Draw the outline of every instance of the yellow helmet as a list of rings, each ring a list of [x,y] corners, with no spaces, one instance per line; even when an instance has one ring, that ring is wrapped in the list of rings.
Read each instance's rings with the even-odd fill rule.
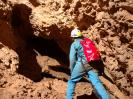
[[[71,33],[71,37],[81,37],[82,35],[81,31],[78,29],[76,28],[72,30]]]

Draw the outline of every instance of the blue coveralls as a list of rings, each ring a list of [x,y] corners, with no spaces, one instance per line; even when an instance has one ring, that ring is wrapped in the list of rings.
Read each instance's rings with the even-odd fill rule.
[[[86,72],[83,66],[83,64],[87,63],[85,56],[83,52],[83,49],[80,43],[80,39],[81,40],[79,37],[78,39],[74,39],[76,40],[72,43],[70,50],[69,58],[70,62],[71,77],[69,81],[68,79],[68,84],[67,88],[66,99],[73,99],[73,96],[75,88],[76,82],[78,82],[83,76]],[[99,78],[97,73],[92,70],[88,70],[90,71],[87,71],[87,76],[89,80],[92,84],[96,91],[99,97],[99,99],[110,99],[110,96],[109,95],[103,86]],[[81,60],[81,58],[82,59],[82,63]],[[79,55],[76,54],[81,54]],[[81,57],[79,56],[82,56],[82,58]]]

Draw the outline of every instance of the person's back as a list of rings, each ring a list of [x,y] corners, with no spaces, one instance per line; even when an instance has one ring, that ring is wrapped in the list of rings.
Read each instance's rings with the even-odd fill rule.
[[[110,99],[109,95],[108,94],[102,84],[99,78],[98,77],[97,73],[94,72],[92,68],[87,68],[86,70],[85,65],[87,64],[90,66],[88,67],[92,67],[89,65],[84,53],[83,48],[80,41],[82,40],[82,36],[81,32],[77,29],[74,29],[71,33],[71,37],[75,37],[73,38],[75,39],[71,46],[70,51],[69,57],[70,63],[71,77],[69,81],[68,80],[68,85],[67,90],[66,99],[73,99],[73,96],[76,84],[83,76],[86,72],[89,81],[91,82],[99,96],[98,98],[103,99]]]
[[[76,38],[73,43],[72,42],[71,48],[73,47],[75,49],[71,49],[70,54],[70,56],[71,58],[73,54],[74,55],[75,52],[73,51],[76,51],[76,54],[77,60],[75,60],[81,62],[81,60],[86,63],[87,63],[87,61],[84,53],[83,48],[81,44],[81,42],[83,39],[83,37],[80,38]],[[73,56],[73,57],[74,57],[75,56]]]

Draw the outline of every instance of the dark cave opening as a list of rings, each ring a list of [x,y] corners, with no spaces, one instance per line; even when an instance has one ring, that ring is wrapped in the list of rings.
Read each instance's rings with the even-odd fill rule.
[[[56,42],[56,41],[52,39],[53,40],[45,39],[41,37],[32,36],[32,37],[27,40],[26,43],[29,50],[28,52],[30,51],[30,53],[31,53],[30,56],[27,57],[29,57],[28,60],[29,61],[31,61],[30,66],[32,62],[32,66],[34,66],[37,71],[36,67],[39,68],[41,67],[37,65],[39,64],[35,61],[38,61],[35,59],[37,55],[38,54],[40,54],[42,56],[46,56],[56,59],[61,65],[62,66],[53,67],[55,68],[51,67],[49,68],[57,72],[61,72],[65,73],[69,75],[69,71],[68,66],[67,68],[69,62],[68,59],[68,55],[64,52],[62,50]],[[39,81],[44,77],[55,78],[57,78],[51,75],[52,74],[45,73],[41,71],[38,71],[38,72],[41,76],[41,78],[37,80],[34,81]],[[30,57],[32,53],[33,58],[32,56],[32,60],[30,60]],[[25,68],[21,68],[21,70],[25,70]],[[33,50],[36,50],[38,53],[37,53]],[[29,63],[25,61],[28,61],[26,60],[24,61],[24,62]],[[26,55],[30,54],[28,53],[26,52],[27,54]],[[25,66],[25,65],[26,64],[22,65]],[[34,63],[33,61],[34,59]],[[31,66],[29,67],[31,68]],[[32,71],[34,71],[33,69]]]
[[[42,56],[46,56],[56,59],[61,65],[62,66],[57,66],[57,69],[56,67],[54,68],[50,68],[53,70],[57,72],[62,72],[68,74],[69,74],[68,63],[69,65],[68,56],[65,52],[62,51],[62,50],[56,42],[55,40],[51,40],[45,39],[41,37],[36,37],[34,36],[30,37],[30,38],[26,40],[26,45],[23,47],[17,49],[17,51],[20,57],[20,65],[18,70],[18,74],[19,73],[29,78],[34,81],[40,81],[44,76],[45,78],[44,72],[42,76],[42,66],[41,68],[37,61],[36,56],[38,56],[38,53],[41,55]],[[35,50],[38,52],[37,54],[34,50]],[[51,77],[50,75],[49,77]]]
[[[51,69],[57,72],[62,72],[68,74],[69,74],[68,63],[69,65],[68,55],[64,52],[62,50],[58,45],[56,42],[57,41],[45,39],[41,37],[36,37],[34,36],[32,37],[27,40],[26,41],[26,46],[21,48],[17,49],[17,51],[20,56],[20,65],[18,70],[18,74],[19,73],[29,78],[34,81],[39,81],[44,77],[50,74],[43,73],[42,70],[42,69],[38,63],[36,57],[38,54],[39,53],[42,56],[46,56],[56,59],[61,65],[62,66],[58,66],[54,68],[51,67]],[[34,50],[36,50],[38,52],[37,54]],[[50,78],[53,76],[49,76]]]
[[[27,40],[28,45],[33,49],[34,49],[42,55],[46,55],[55,59],[59,61],[61,64],[68,65],[68,55],[64,52],[63,51],[56,42],[55,40],[51,39],[45,39],[41,37],[36,37],[35,36],[31,37],[31,38]]]

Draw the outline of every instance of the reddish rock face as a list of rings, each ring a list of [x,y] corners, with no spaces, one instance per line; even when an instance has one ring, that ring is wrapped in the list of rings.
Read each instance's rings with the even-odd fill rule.
[[[2,0],[0,3],[0,42],[2,42],[4,46],[7,46],[18,54],[19,60],[20,58],[18,72],[24,75],[29,78],[36,80],[40,77],[41,67],[36,59],[37,55],[44,56],[49,56],[59,61],[63,59],[63,63],[68,57],[70,45],[72,41],[70,37],[70,33],[73,28],[77,26],[81,29],[81,31],[94,40],[101,53],[102,58],[106,68],[108,70],[119,89],[125,94],[133,98],[132,90],[133,68],[133,7],[133,0],[17,0]],[[48,54],[47,50],[54,50],[53,54]],[[60,52],[62,53],[60,55],[54,54]],[[60,61],[57,65],[62,64]],[[66,60],[64,63],[68,63]]]

